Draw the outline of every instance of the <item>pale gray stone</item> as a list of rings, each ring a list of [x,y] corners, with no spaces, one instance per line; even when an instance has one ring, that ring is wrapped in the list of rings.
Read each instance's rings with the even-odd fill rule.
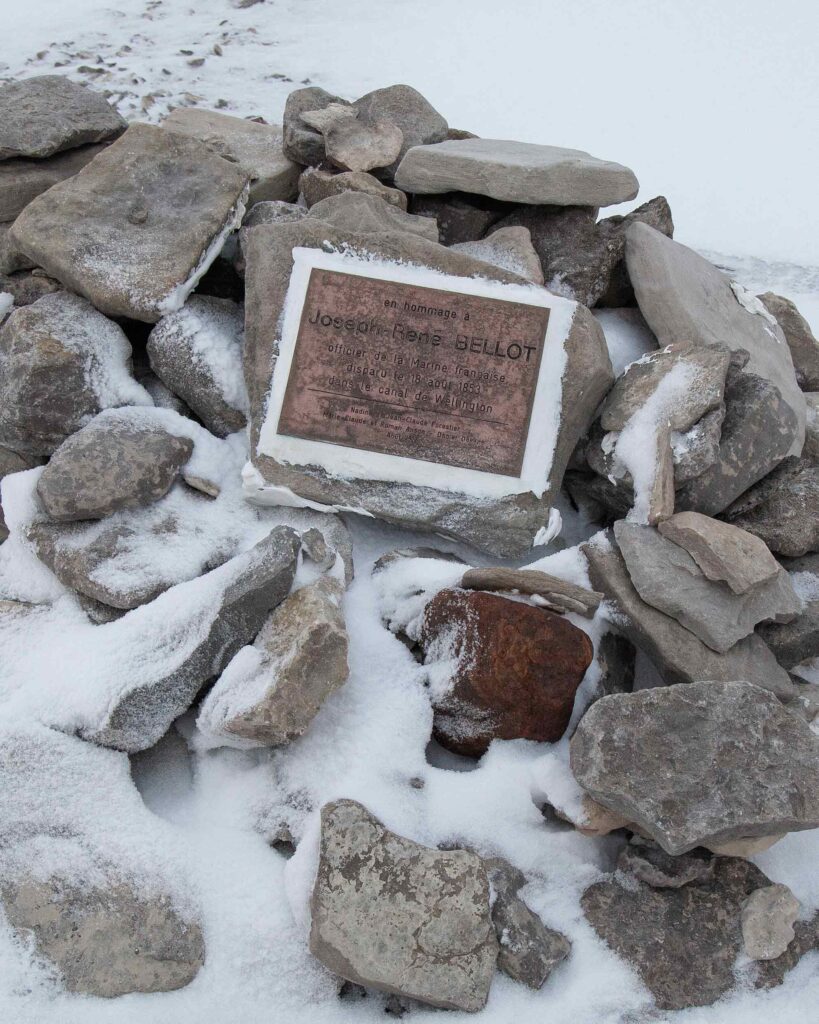
[[[406,153],[396,173],[396,185],[404,191],[416,193],[439,193],[459,191],[489,196],[496,199],[529,204],[579,205],[599,207],[623,202],[635,198],[639,185],[633,172],[619,164],[598,159],[583,151],[511,141],[475,138],[414,147]]]
[[[334,102],[325,107],[310,111],[305,111],[300,114],[301,121],[309,127],[314,129],[326,137],[327,132],[334,125],[357,120],[357,111],[348,103]]]
[[[55,184],[72,176],[84,167],[97,155],[105,149],[107,144],[99,144],[79,147],[44,159],[17,158],[0,162],[0,220],[13,221],[28,203]]]
[[[378,120],[366,123],[355,118],[339,119],[323,132],[327,159],[336,166],[347,171],[367,171],[388,166],[396,160],[402,148],[403,136],[401,129],[391,122]]]
[[[815,337],[807,321],[799,312],[795,304],[789,300],[772,292],[767,292],[757,297],[775,318],[782,330],[791,353],[797,381],[802,391],[811,392],[819,390],[819,341]]]
[[[214,152],[237,164],[250,177],[250,191],[248,200],[250,204],[262,201],[292,201],[297,197],[300,166],[285,155],[282,149],[282,130],[278,127],[201,108],[181,107],[172,110],[162,123],[162,127],[198,139]]]
[[[480,857],[465,850],[440,851],[429,849],[389,831],[359,803],[342,799],[322,807],[319,862],[311,903],[310,951],[331,970],[349,981],[444,1008],[476,1012],[486,1004],[499,950],[490,915],[488,880]]]
[[[774,960],[785,952],[795,936],[794,925],[799,915],[800,903],[786,885],[776,883],[756,890],[747,898],[742,907],[741,920],[744,952],[754,960]]]
[[[104,96],[61,75],[46,75],[28,78],[0,86],[0,160],[18,157],[44,158],[61,151],[113,138],[126,130],[126,123]]]
[[[724,516],[728,521],[760,538],[774,553],[789,557],[797,557],[819,549],[819,464],[813,464],[805,460],[790,458],[778,465],[775,470],[746,492],[724,511]]]
[[[805,598],[805,608],[792,622],[786,624],[766,623],[758,627],[758,631],[775,655],[780,665],[789,670],[806,661],[819,656],[819,554],[811,554],[804,557],[783,560],[784,567],[789,571],[796,590]]]
[[[674,856],[708,843],[819,827],[819,741],[803,718],[783,706],[774,695],[746,682],[719,682],[714,680],[608,696],[594,703],[581,720],[570,744],[571,769],[579,784],[597,801],[628,818]]]
[[[325,144],[322,134],[302,120],[301,114],[326,108],[333,104],[347,104],[347,101],[318,87],[310,87],[291,91],[286,102],[283,117],[283,133],[282,150],[288,158],[303,166],[319,165],[325,160]]]
[[[385,185],[374,176],[366,172],[344,172],[334,174],[328,171],[315,168],[308,168],[301,175],[298,186],[307,206],[310,207],[328,197],[350,191],[362,193],[380,198],[386,202],[406,212],[407,208],[407,196],[399,190]]]
[[[525,227],[511,226],[498,229],[486,238],[482,240],[454,244],[451,248],[517,274],[540,286],[545,282],[539,258],[533,247],[529,230]]]
[[[238,249],[234,256],[234,266],[237,273],[243,277],[245,272],[245,252],[247,233],[255,227],[265,224],[278,224],[294,222],[304,219],[308,214],[308,208],[296,204],[276,201],[257,203],[253,205],[244,218],[238,234]]]
[[[348,191],[322,199],[310,208],[309,218],[322,221],[340,230],[358,233],[380,233],[409,232],[433,242],[438,242],[438,230],[436,222],[433,218],[412,215],[378,197],[359,192]]]
[[[447,138],[448,126],[446,121],[423,95],[409,85],[397,84],[370,92],[359,98],[353,105],[361,121],[369,125],[377,121],[391,122],[402,131],[403,140],[397,159],[383,171],[388,177],[392,177],[406,152],[410,147],[440,142]]]
[[[147,124],[132,124],[124,135],[75,175],[34,199],[18,217],[11,232],[13,241],[30,258],[68,288],[87,297],[104,313],[151,322],[179,307],[219,252],[213,242],[242,221],[248,177],[238,165],[222,158],[197,139]]]

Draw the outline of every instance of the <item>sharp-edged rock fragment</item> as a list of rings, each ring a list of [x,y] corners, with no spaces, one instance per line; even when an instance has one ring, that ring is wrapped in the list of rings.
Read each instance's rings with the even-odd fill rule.
[[[498,229],[485,239],[472,242],[455,243],[452,248],[517,274],[539,285],[544,283],[543,273],[539,258],[532,245],[529,229],[521,226],[511,226]]]
[[[423,216],[435,217],[438,223],[441,243],[447,246],[482,239],[492,225],[498,222],[514,206],[481,196],[454,192],[443,195],[414,195],[409,197],[409,209],[411,213]]]
[[[819,391],[819,342],[813,334],[809,324],[799,312],[795,304],[789,300],[772,292],[766,292],[758,297],[765,307],[774,317],[782,330],[790,350],[797,381],[802,390],[808,392]]]
[[[300,176],[298,186],[306,204],[310,207],[328,197],[350,191],[362,193],[380,198],[391,205],[406,212],[407,208],[407,196],[399,190],[385,185],[374,176],[366,172],[344,172],[334,174],[328,171],[315,168],[308,168]]]
[[[407,232],[437,243],[438,239],[437,224],[433,218],[409,214],[379,197],[359,192],[347,191],[319,201],[310,208],[309,217],[331,225],[341,231],[369,233],[384,233]]]
[[[371,124],[380,121],[392,123],[400,129],[403,137],[398,156],[384,172],[389,178],[393,176],[402,158],[410,147],[440,142],[447,138],[448,126],[446,121],[423,95],[409,85],[398,84],[372,91],[359,98],[353,105],[362,123]]]
[[[335,121],[323,132],[327,159],[342,170],[364,172],[388,166],[396,160],[402,148],[403,134],[396,125],[388,121],[378,120],[366,123],[355,118],[346,118]]]
[[[302,114],[326,108],[333,104],[350,104],[340,97],[333,95],[318,87],[309,87],[290,92],[286,102],[283,117],[283,133],[282,150],[288,158],[303,166],[313,166],[321,164],[325,159],[325,145],[323,135],[301,118]]]
[[[329,969],[349,981],[444,1008],[476,1012],[486,1004],[499,949],[490,915],[489,886],[481,858],[466,850],[434,851],[390,832],[358,802],[340,800],[322,807],[319,862],[311,903],[310,951]]]
[[[754,960],[774,960],[783,954],[795,937],[794,925],[799,914],[800,904],[788,887],[782,884],[773,884],[754,891],[743,904],[741,916],[743,943],[746,954]]]

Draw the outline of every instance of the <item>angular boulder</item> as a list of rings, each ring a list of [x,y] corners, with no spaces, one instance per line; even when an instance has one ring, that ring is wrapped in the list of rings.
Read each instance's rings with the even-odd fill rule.
[[[402,148],[403,134],[397,126],[388,121],[378,120],[366,123],[355,117],[338,119],[323,132],[327,159],[342,170],[364,172],[388,166],[396,160]]]
[[[776,320],[782,330],[790,350],[797,381],[802,390],[808,392],[819,391],[819,342],[814,335],[808,323],[793,302],[772,292],[767,292],[757,297]]]
[[[769,474],[746,492],[724,511],[725,518],[734,525],[758,537],[776,554],[788,557],[799,557],[819,549],[819,463],[792,458],[784,461]]]
[[[344,172],[334,174],[328,171],[315,168],[308,168],[300,176],[298,186],[308,208],[328,197],[350,191],[362,193],[380,198],[391,205],[406,212],[407,208],[407,196],[399,190],[385,185],[372,175],[365,172]]]
[[[544,284],[543,273],[538,256],[533,247],[530,234],[527,228],[511,226],[498,229],[485,239],[471,242],[457,243],[451,247],[456,251],[462,252],[523,277],[539,285]]]
[[[386,176],[393,177],[399,164],[410,147],[440,142],[447,138],[448,124],[441,114],[413,86],[398,84],[372,91],[359,98],[353,105],[361,121],[367,125],[381,121],[390,123],[398,127],[402,134],[402,141],[397,158],[383,171]]]
[[[360,192],[347,191],[318,201],[310,208],[309,217],[330,224],[339,230],[347,230],[351,232],[376,233],[408,232],[437,243],[438,231],[435,219],[409,214],[379,197]]]
[[[288,95],[283,114],[283,135],[282,148],[285,155],[294,162],[303,166],[317,166],[325,160],[325,145],[323,135],[301,118],[302,114],[326,108],[333,104],[344,104],[349,106],[348,102],[316,86],[295,90]]]
[[[435,217],[438,223],[441,243],[448,246],[459,243],[479,240],[483,238],[490,227],[500,221],[515,206],[481,196],[455,192],[442,195],[410,195],[408,202],[409,212],[422,216]]]

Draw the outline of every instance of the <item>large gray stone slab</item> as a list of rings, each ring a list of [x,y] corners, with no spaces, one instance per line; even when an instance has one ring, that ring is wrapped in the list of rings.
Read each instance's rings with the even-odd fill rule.
[[[319,862],[311,903],[310,949],[331,971],[350,981],[441,1007],[476,1012],[486,1004],[499,950],[490,914],[489,885],[481,858],[466,850],[434,851],[390,832],[359,803],[341,799],[322,808]]]
[[[595,800],[636,824],[671,854],[680,854],[701,845],[819,827],[819,739],[800,715],[785,708],[774,695],[746,682],[702,681],[683,686],[661,687],[605,697],[594,703],[581,720],[571,742],[571,769],[578,782]]]
[[[124,132],[127,126],[124,120],[102,95],[61,75],[44,75],[7,83],[0,88],[0,160],[18,157],[44,158],[61,151],[113,138]]]
[[[227,234],[242,221],[249,177],[240,166],[213,152],[203,141],[146,124],[135,124],[77,174],[61,182],[33,200],[15,221],[11,236],[22,251],[70,289],[88,298],[103,313],[151,322],[180,307],[217,255]]]
[[[639,186],[634,173],[620,164],[598,159],[583,151],[504,140],[472,138],[414,147],[407,152],[398,168],[395,178],[396,186],[404,191],[421,194],[460,191],[484,195],[500,200],[531,204],[606,206],[626,201],[636,196]]]

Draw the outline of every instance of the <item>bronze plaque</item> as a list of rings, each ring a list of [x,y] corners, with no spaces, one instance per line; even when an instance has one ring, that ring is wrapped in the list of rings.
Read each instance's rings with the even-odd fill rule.
[[[548,308],[313,268],[308,284],[290,372],[277,429],[280,434],[510,476],[520,476],[549,314]]]

